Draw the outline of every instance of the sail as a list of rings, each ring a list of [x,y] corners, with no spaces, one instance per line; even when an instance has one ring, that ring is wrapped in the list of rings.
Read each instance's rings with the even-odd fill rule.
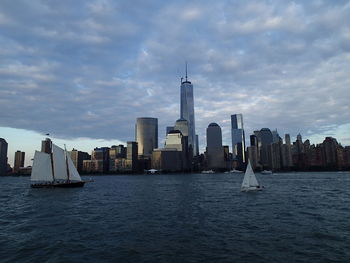
[[[65,155],[67,156],[69,171],[69,176],[70,180],[75,181],[81,181],[81,178],[71,158],[69,154]]]
[[[67,167],[64,150],[54,144],[52,144],[53,154],[54,174],[55,179],[58,180],[66,180],[68,179],[67,172]]]
[[[41,181],[45,182],[49,181],[53,181],[52,170],[50,154],[45,153],[43,152],[35,151],[34,159],[33,164],[31,175],[31,181]]]
[[[251,166],[250,161],[248,161],[248,163],[244,177],[242,184],[242,188],[254,187],[259,185],[256,178]]]

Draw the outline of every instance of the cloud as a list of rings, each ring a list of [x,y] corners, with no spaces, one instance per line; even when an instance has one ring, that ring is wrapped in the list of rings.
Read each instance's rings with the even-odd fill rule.
[[[160,140],[165,135],[165,127],[173,124],[179,116],[179,78],[184,75],[184,61],[189,61],[189,77],[194,85],[197,132],[200,136],[201,149],[205,148],[205,129],[209,123],[216,122],[223,128],[224,144],[230,144],[230,114],[243,113],[247,135],[261,127],[278,128],[281,134],[288,132],[294,135],[300,132],[314,138],[331,130],[340,137],[342,133],[336,132],[337,127],[347,127],[349,107],[350,34],[348,17],[350,5],[345,1],[239,1],[214,3],[210,1],[181,1],[170,3],[162,1],[100,1],[75,1],[71,3],[59,1],[34,2],[22,1],[4,1],[0,3],[0,100],[2,108],[0,112],[0,126],[18,128],[54,134],[63,138],[75,138],[84,137],[125,141],[134,139],[134,125],[137,117],[150,116],[159,118],[159,128]]]

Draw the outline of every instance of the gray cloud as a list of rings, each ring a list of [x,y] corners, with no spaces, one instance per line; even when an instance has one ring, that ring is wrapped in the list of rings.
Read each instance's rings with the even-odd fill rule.
[[[179,81],[183,73],[184,60],[189,61],[190,78],[194,85],[197,134],[201,137],[201,146],[205,145],[205,129],[210,122],[217,122],[223,127],[224,143],[230,144],[230,114],[243,113],[247,134],[263,127],[278,128],[281,133],[289,132],[293,135],[299,132],[310,135],[336,130],[338,126],[349,123],[349,113],[350,28],[348,16],[350,9],[349,1],[248,1],[223,1],[216,3],[209,1],[174,2],[154,1],[150,3],[143,1],[39,1],[31,2],[18,0],[0,2],[0,126],[28,129],[40,132],[50,132],[58,136],[68,138],[83,137],[125,140],[133,140],[135,118],[142,116],[159,117],[160,137],[165,133],[165,126],[173,124],[179,115]]]

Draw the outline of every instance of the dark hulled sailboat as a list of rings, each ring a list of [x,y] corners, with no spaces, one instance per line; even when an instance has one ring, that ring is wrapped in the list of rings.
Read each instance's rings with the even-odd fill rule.
[[[50,148],[52,149],[50,153],[36,151],[34,157],[34,158],[31,176],[31,188],[46,188],[59,187],[63,188],[80,187],[84,186],[85,182],[81,178],[70,156],[66,151],[52,143]]]

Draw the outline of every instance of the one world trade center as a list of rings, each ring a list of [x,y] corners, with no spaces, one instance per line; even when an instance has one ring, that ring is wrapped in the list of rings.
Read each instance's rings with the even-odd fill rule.
[[[188,121],[188,132],[189,130],[188,139],[188,144],[191,149],[194,156],[198,154],[197,152],[198,150],[196,135],[195,130],[195,125],[194,104],[193,87],[192,83],[188,80],[187,73],[187,62],[186,65],[186,76],[184,81],[182,77],[181,79],[181,90],[180,115],[181,119],[184,119]]]

